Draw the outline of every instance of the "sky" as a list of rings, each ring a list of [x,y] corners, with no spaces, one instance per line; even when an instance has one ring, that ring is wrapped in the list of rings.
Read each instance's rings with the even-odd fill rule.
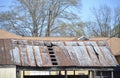
[[[98,8],[99,6],[106,5],[112,8],[114,8],[118,6],[120,7],[120,0],[81,0],[82,4],[81,11],[79,15],[80,15],[82,20],[84,21],[91,20],[92,16],[90,8],[91,10],[93,7]],[[13,1],[14,0],[0,0],[0,11],[9,10],[9,8],[8,7],[12,5]]]
[[[91,10],[93,7],[98,8],[103,5],[107,5],[108,6],[112,9],[119,6],[120,8],[120,0],[82,0],[82,7],[81,16],[82,20],[86,21],[87,20],[91,20],[92,16],[90,8]]]

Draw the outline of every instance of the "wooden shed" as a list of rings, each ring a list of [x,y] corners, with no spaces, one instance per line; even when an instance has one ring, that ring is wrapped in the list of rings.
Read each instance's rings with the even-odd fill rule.
[[[105,41],[98,41],[92,40],[88,41],[70,40],[36,40],[20,39],[16,38],[18,39],[13,38],[15,39],[0,39],[0,78],[6,77],[8,75],[4,74],[1,74],[7,72],[7,74],[11,74],[14,76],[9,76],[9,78],[116,78],[120,77],[120,73],[118,64],[114,56],[111,51],[107,45]],[[79,72],[87,72],[87,74],[81,73]],[[58,74],[53,75],[55,71]],[[27,73],[28,71],[28,75]]]
[[[114,45],[110,46],[111,42],[111,39],[109,45],[108,40],[109,42],[108,38],[107,41],[99,38],[99,39],[96,40],[94,39],[86,41],[81,41],[77,39],[75,38],[77,37],[21,37],[3,30],[0,30],[0,78],[116,78],[120,77],[120,67],[117,62],[113,54],[117,52],[119,52],[118,51],[117,47],[119,47],[119,46],[115,47]],[[115,40],[113,41],[118,41],[116,40]]]

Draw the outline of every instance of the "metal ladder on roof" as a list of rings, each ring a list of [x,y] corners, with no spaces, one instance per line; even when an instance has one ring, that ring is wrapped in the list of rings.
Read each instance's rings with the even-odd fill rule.
[[[58,65],[56,57],[53,50],[52,45],[51,46],[47,46],[48,48],[49,53],[51,61],[53,65]]]

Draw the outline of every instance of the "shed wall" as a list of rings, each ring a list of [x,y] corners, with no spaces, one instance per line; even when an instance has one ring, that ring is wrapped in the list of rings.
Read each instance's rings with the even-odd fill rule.
[[[16,68],[0,68],[0,78],[16,78]]]

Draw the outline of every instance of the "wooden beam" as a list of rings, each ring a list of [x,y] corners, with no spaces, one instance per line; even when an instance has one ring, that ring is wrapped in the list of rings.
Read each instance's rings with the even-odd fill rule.
[[[100,71],[100,78],[102,78],[102,71]]]
[[[75,72],[77,71],[73,70],[74,76],[77,74]]]
[[[49,75],[51,75],[51,71],[49,71]]]
[[[16,78],[21,78],[20,75],[20,71],[16,71]]]
[[[23,69],[23,78],[24,78],[25,72]]]
[[[111,73],[111,78],[114,78],[114,74],[112,70]]]
[[[94,78],[94,71],[92,69],[91,74],[91,78]]]
[[[96,71],[94,69],[94,78],[96,78]]]
[[[68,78],[67,74],[67,70],[65,70],[65,78]]]
[[[90,70],[88,70],[88,78],[90,78]]]
[[[59,71],[59,78],[61,78],[61,71]]]

